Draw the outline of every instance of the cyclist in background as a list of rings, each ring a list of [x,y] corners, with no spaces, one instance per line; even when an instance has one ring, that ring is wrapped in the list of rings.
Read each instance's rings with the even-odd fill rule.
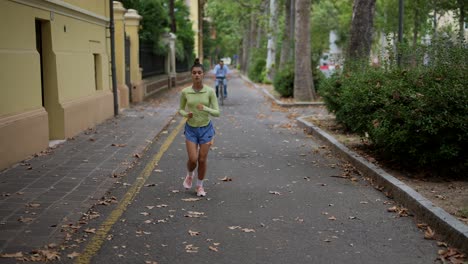
[[[219,94],[218,90],[219,85],[218,85],[222,78],[223,81],[224,87],[224,97],[226,100],[227,96],[227,79],[229,78],[229,74],[230,72],[229,68],[225,65],[224,64],[223,60],[219,60],[219,62],[214,68],[213,72],[215,75],[216,94],[217,98]]]

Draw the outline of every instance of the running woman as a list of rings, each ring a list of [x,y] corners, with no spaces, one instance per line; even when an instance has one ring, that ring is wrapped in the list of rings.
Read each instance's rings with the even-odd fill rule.
[[[196,186],[196,190],[197,196],[203,197],[207,195],[203,187],[203,183],[207,168],[207,158],[210,147],[213,143],[215,132],[210,116],[218,117],[220,113],[216,96],[215,91],[210,87],[203,85],[204,69],[197,58],[191,69],[192,79],[192,86],[183,89],[181,95],[179,113],[188,119],[185,125],[186,148],[188,156],[187,167],[187,175],[182,185],[187,189],[191,189],[196,167],[198,166],[198,175]]]

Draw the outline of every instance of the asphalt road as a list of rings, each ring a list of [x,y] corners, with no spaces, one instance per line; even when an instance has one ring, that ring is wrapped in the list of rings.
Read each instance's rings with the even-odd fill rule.
[[[142,172],[150,159],[159,153],[160,159],[144,184],[123,213],[107,223],[110,230],[90,251],[91,263],[212,263],[433,263],[437,256],[437,246],[435,241],[424,240],[424,233],[417,228],[415,219],[411,217],[401,217],[386,210],[394,204],[385,195],[369,185],[362,176],[352,175],[353,180],[338,177],[350,169],[312,138],[306,135],[295,126],[291,114],[275,107],[258,91],[249,87],[238,77],[229,82],[229,96],[222,110],[222,117],[213,119],[217,133],[214,147],[210,152],[206,185],[207,197],[196,201],[184,201],[183,199],[196,198],[194,191],[185,191],[181,186],[185,175],[186,153],[182,131],[177,134],[164,153],[159,149],[183,119],[178,116],[160,139],[150,148],[140,164],[112,191],[119,202],[123,200],[123,194],[131,189],[134,180],[143,179]],[[116,212],[116,205],[96,207],[102,219]],[[92,233],[82,245],[90,249]],[[102,221],[94,223],[96,229],[102,228]],[[233,181],[221,181],[226,177]]]

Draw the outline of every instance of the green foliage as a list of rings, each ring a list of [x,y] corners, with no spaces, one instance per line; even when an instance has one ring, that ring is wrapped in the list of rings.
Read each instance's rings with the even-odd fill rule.
[[[281,96],[286,97],[293,97],[294,95],[294,65],[290,64],[288,64],[282,69],[277,72],[273,81],[274,88]]]
[[[195,34],[192,28],[192,23],[189,18],[190,16],[190,11],[184,0],[177,0],[175,3],[175,12],[177,32],[176,33],[177,38],[176,43],[176,54],[177,58],[181,61],[187,61],[190,63],[192,63],[194,59],[194,36]]]
[[[266,71],[265,73],[266,65],[266,49],[258,49],[252,51],[252,56],[250,60],[248,71],[248,76],[250,80],[260,83],[261,82],[265,79]]]
[[[348,72],[341,76],[335,76],[322,82],[321,92],[328,109],[336,114],[336,120],[352,131],[364,135],[368,135],[375,147],[388,157],[404,164],[431,167],[435,169],[448,169],[461,175],[468,172],[468,94],[468,82],[467,68],[468,54],[465,44],[445,42],[425,49],[425,63],[419,64],[419,61],[424,62],[413,50],[399,50],[403,58],[408,58],[405,67],[397,67],[395,63],[391,63],[385,68],[374,69],[369,67],[364,70]]]

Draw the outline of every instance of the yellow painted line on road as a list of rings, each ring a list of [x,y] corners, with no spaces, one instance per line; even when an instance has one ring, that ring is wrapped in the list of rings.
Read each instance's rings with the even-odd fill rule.
[[[87,246],[82,254],[75,261],[76,264],[86,264],[90,263],[91,259],[97,254],[106,238],[108,233],[112,227],[119,219],[140,190],[141,189],[164,154],[168,149],[180,131],[185,122],[185,119],[183,119],[171,133],[162,145],[158,153],[154,155],[152,159],[145,167],[138,177],[137,177],[135,182],[124,196],[115,209],[111,212],[109,216],[100,226],[95,235]]]

